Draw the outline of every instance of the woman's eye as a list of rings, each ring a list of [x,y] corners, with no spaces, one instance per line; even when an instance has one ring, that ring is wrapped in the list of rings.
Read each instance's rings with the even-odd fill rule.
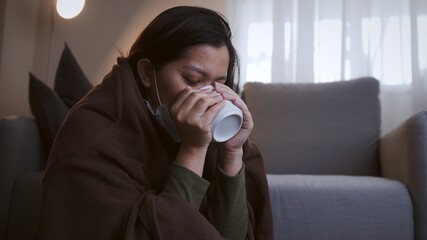
[[[190,86],[196,86],[199,82],[200,81],[194,80],[192,80],[185,78],[186,83]]]

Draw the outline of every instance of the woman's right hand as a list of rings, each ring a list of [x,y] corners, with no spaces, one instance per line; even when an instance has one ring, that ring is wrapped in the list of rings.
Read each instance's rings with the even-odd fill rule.
[[[204,161],[208,147],[212,139],[211,130],[211,124],[214,118],[223,107],[225,104],[221,95],[211,91],[202,91],[186,87],[179,95],[169,110],[179,132],[181,140],[181,144],[176,161],[176,163],[180,164],[192,170],[201,176],[203,169]]]

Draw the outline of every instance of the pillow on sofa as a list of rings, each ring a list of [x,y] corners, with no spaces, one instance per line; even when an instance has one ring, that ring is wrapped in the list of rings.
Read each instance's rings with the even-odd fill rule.
[[[55,79],[54,85],[54,89],[59,96],[69,108],[70,108],[86,94],[93,86],[85,75],[67,44],[65,44],[59,63],[56,74]]]
[[[68,108],[55,92],[44,83],[31,73],[30,72],[29,87],[29,99],[30,109],[37,122],[43,140],[45,144],[45,149],[47,154],[48,154],[53,143],[55,137],[67,113]]]
[[[333,174],[356,175],[379,175],[378,142],[380,135],[380,119],[379,82],[373,78],[361,78],[347,81],[324,83],[272,83],[268,84],[256,83],[247,83],[244,88],[243,97],[252,114],[255,126],[250,136],[262,153],[267,173],[278,174]]]

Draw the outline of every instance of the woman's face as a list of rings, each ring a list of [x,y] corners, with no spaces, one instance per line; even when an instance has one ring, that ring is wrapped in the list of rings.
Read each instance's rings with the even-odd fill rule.
[[[178,59],[164,65],[160,70],[156,72],[156,78],[159,96],[162,103],[170,108],[180,92],[189,86],[194,89],[199,89],[204,86],[209,85],[217,81],[223,83],[226,81],[229,62],[229,54],[228,50],[225,46],[218,48],[208,45],[197,45],[188,49],[184,56]],[[153,79],[150,85],[149,90],[150,102],[158,104],[157,96]]]

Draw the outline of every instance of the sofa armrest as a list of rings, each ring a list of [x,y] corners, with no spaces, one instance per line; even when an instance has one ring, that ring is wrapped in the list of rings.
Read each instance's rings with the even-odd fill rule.
[[[8,232],[8,239],[12,240],[15,239],[33,239],[34,231],[38,216],[41,203],[43,187],[42,181],[44,173],[43,171],[35,171],[33,172],[27,173],[18,178],[14,185],[11,198],[11,202],[9,215]]]
[[[398,180],[406,184],[412,197],[414,213],[415,231],[415,239],[427,239],[427,112],[423,111],[416,114],[409,118],[395,129],[383,137],[380,142],[380,157],[382,168],[382,175],[385,177]]]
[[[38,126],[33,118],[20,116],[11,116],[0,119],[0,239],[7,239],[7,229],[10,206],[10,201],[13,187],[17,179],[25,173],[42,170],[45,159],[45,154],[42,139],[41,139]]]
[[[316,175],[267,175],[273,214],[275,239],[299,240],[304,239],[329,240],[338,239],[354,240],[365,239],[413,240],[412,203],[406,186],[400,182],[380,177]]]

